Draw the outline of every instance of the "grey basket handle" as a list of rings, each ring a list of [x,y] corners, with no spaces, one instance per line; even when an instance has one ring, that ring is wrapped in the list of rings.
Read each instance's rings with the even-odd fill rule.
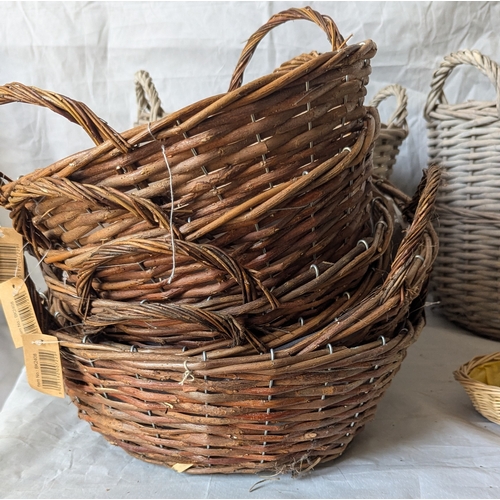
[[[144,123],[153,122],[164,117],[166,113],[161,106],[161,101],[157,91],[150,75],[147,71],[142,70],[135,72],[135,87],[137,106],[137,120],[136,125]]]
[[[406,119],[408,115],[407,107],[408,101],[406,90],[399,84],[392,84],[394,85],[389,85],[381,89],[372,99],[369,105],[375,107],[376,107],[385,99],[392,96],[396,97],[397,102],[395,111],[393,113],[386,124],[388,128],[401,128],[407,130],[408,127]]]
[[[500,70],[498,64],[476,50],[464,50],[449,54],[445,57],[440,66],[434,73],[432,79],[430,92],[428,96],[424,112],[424,116],[426,120],[430,120],[430,114],[438,104],[447,104],[448,102],[444,93],[443,88],[447,78],[453,69],[457,66],[463,64],[471,65],[477,68],[488,77],[493,85],[496,92],[496,105],[498,115],[500,119]]]

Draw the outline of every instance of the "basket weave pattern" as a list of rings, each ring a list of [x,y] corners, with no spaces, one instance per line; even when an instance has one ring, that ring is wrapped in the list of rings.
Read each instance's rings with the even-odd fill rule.
[[[415,340],[423,325],[422,318],[414,325],[407,320],[405,330],[385,344],[383,339],[374,341],[356,349],[333,349],[331,345],[308,354],[293,356],[277,351],[266,355],[226,356],[217,353],[194,357],[140,347],[131,354],[129,346],[77,343],[63,335],[65,376],[68,393],[79,409],[79,415],[110,441],[142,460],[164,465],[193,464],[187,473],[253,473],[265,470],[277,472],[300,471],[312,465],[337,458],[365,424],[374,418],[377,404],[397,372],[409,346]]]
[[[439,182],[438,169],[432,169],[419,199],[418,210],[387,270],[388,274],[382,284],[372,277],[351,296],[347,294],[338,300],[343,306],[340,313],[338,303],[326,310],[330,317],[339,314],[321,329],[315,316],[294,327],[272,332],[260,339],[269,352],[258,355],[249,343],[232,347],[225,340],[198,347],[183,348],[112,340],[113,334],[106,328],[93,337],[83,333],[87,328],[69,323],[59,312],[61,304],[49,297],[51,314],[49,331],[61,341],[66,391],[79,409],[79,416],[110,441],[142,460],[173,467],[179,464],[191,465],[185,473],[252,473],[265,470],[297,473],[340,456],[353,438],[375,415],[377,405],[399,368],[408,348],[417,338],[424,324],[424,307],[427,280],[437,251],[437,239],[428,221]],[[127,303],[120,311],[129,325],[151,308],[161,317],[162,304]],[[379,184],[383,192],[411,211],[412,203],[388,184]],[[345,259],[333,266],[340,275],[357,261]],[[321,275],[309,277],[311,284],[321,284]],[[381,258],[378,264],[379,274],[386,260]],[[191,339],[195,333],[184,334],[184,341]],[[393,231],[393,244],[400,242]],[[386,249],[385,257],[393,253]],[[116,301],[110,307],[122,305]]]
[[[82,103],[57,94],[16,83],[0,87],[0,103],[23,102],[45,106],[83,126],[97,145],[2,186],[0,202],[11,211],[14,228],[26,238],[28,248],[39,260],[49,290],[41,300],[30,287],[40,323],[60,341],[66,390],[83,418],[110,441],[141,459],[169,466],[188,464],[187,473],[301,471],[339,456],[356,433],[374,416],[376,406],[424,324],[424,308],[427,284],[438,247],[431,221],[440,175],[438,167],[429,167],[413,200],[382,179],[372,182],[372,150],[380,126],[377,110],[363,105],[375,45],[371,40],[348,47],[331,19],[305,7],[276,14],[250,38],[238,62],[229,90],[167,115],[146,96],[149,116],[157,116],[119,135]],[[242,86],[242,75],[259,40],[273,27],[295,18],[313,21],[326,32],[333,51],[300,55],[272,73]]]
[[[497,64],[476,51],[463,51],[448,55],[434,75],[426,107],[426,118],[428,122],[429,156],[431,162],[439,163],[443,169],[443,185],[439,192],[437,203],[439,222],[437,229],[441,245],[433,276],[434,288],[444,314],[452,321],[474,332],[493,338],[500,338],[500,232],[500,72]],[[497,94],[496,102],[472,101],[456,104],[448,104],[442,88],[448,76],[455,67],[461,64],[472,65],[489,77]]]

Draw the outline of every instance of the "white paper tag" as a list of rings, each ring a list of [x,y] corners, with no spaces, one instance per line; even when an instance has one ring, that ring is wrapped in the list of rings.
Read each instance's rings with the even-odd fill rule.
[[[24,278],[23,240],[21,235],[12,228],[0,227],[0,283],[14,277],[19,277]]]
[[[12,278],[0,284],[0,298],[7,322],[16,348],[23,347],[27,378],[31,387],[43,393],[58,397],[64,397],[64,387],[58,340],[55,336],[42,334],[31,301],[28,289],[23,280],[19,278]]]

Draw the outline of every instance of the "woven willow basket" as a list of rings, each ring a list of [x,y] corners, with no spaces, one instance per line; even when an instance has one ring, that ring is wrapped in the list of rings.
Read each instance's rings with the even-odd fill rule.
[[[379,104],[386,99],[393,96],[396,98],[396,108],[386,123],[382,123],[379,135],[375,143],[373,158],[373,174],[390,179],[396,159],[402,144],[408,135],[408,125],[406,119],[408,114],[407,109],[407,94],[405,89],[399,84],[394,84],[383,88],[374,96],[369,105],[377,108]]]
[[[443,313],[452,321],[474,333],[496,339],[500,339],[500,72],[497,64],[478,52],[468,50],[451,54],[445,58],[440,67],[434,74],[425,110],[425,116],[428,123],[429,157],[431,162],[439,163],[443,169],[444,184],[439,192],[437,203],[439,222],[437,229],[441,245],[433,276],[433,287]],[[456,104],[448,104],[444,94],[443,87],[448,76],[455,67],[463,64],[472,65],[489,77],[497,94],[496,102],[472,101]]]
[[[329,321],[321,328],[318,316],[299,322],[296,327],[271,332],[261,339],[268,351],[259,355],[251,345],[234,346],[223,340],[198,348],[193,344],[190,348],[119,341],[104,328],[98,336],[88,336],[84,326],[71,323],[59,313],[61,305],[49,295],[48,331],[59,338],[67,393],[78,408],[80,416],[108,440],[139,459],[195,474],[216,473],[255,473],[263,471],[300,473],[340,456],[354,437],[374,417],[378,403],[399,369],[409,347],[417,338],[425,323],[424,309],[427,283],[438,245],[430,220],[440,177],[438,169],[430,168],[423,185],[412,202],[392,186],[379,181],[380,194],[388,205],[400,206],[411,224],[405,228],[403,241],[393,230],[393,215],[379,217],[376,233],[392,234],[389,246],[375,238],[369,248],[359,244],[360,254],[347,256],[334,264],[322,267],[319,275],[308,276],[309,284],[322,288],[331,271],[340,276],[354,268],[363,270],[360,257],[374,250],[380,257],[375,269],[358,288],[337,299],[328,310]],[[166,306],[95,301],[95,310],[105,313],[119,307],[123,320],[132,323],[145,315],[153,321],[170,316]],[[107,320],[97,312],[89,320]],[[186,345],[196,333],[185,332]]]
[[[396,108],[386,123],[381,123],[379,134],[375,142],[373,157],[373,174],[390,180],[391,174],[402,144],[408,135],[407,113],[407,91],[400,85],[396,84],[387,86],[379,91],[370,102],[370,106],[377,107],[383,101],[393,95],[396,99]],[[148,71],[140,70],[135,75],[135,84],[137,107],[137,118],[136,125],[155,121],[164,117],[167,113],[163,110],[158,92]]]
[[[11,213],[14,228],[24,236],[27,249],[37,257],[49,290],[41,297],[27,280],[42,329],[59,338],[66,390],[83,418],[110,441],[138,458],[196,473],[253,473],[263,470],[299,472],[340,455],[353,437],[374,415],[376,406],[424,324],[424,308],[428,280],[438,245],[431,219],[441,172],[430,166],[412,200],[382,179],[371,181],[373,144],[379,129],[378,111],[363,104],[375,44],[371,41],[347,47],[331,19],[305,7],[278,13],[251,37],[239,61],[229,91],[118,134],[82,103],[51,92],[16,84],[0,86],[0,103],[23,102],[45,106],[82,125],[98,145],[14,181],[4,178],[0,201]],[[310,19],[327,32],[333,51],[300,55],[268,75],[240,87],[242,73],[260,39],[274,26],[293,19]]]
[[[500,424],[500,385],[494,385],[482,382],[472,377],[471,372],[476,369],[484,367],[485,365],[494,363],[500,365],[500,353],[497,352],[492,354],[477,356],[468,362],[462,365],[459,369],[454,372],[454,377],[463,387],[466,392],[469,396],[474,407],[477,411],[487,419],[495,423]]]
[[[274,16],[250,38],[240,57],[227,93],[205,99],[155,121],[118,134],[84,104],[51,92],[14,83],[0,87],[0,103],[23,102],[44,106],[82,125],[98,146],[82,151],[1,187],[0,203],[11,211],[14,228],[24,235],[34,255],[52,268],[46,272],[49,288],[64,304],[63,312],[76,321],[86,316],[94,299],[125,301],[174,301],[186,307],[185,314],[192,314],[190,307],[211,297],[211,307],[236,319],[219,327],[236,342],[250,339],[260,349],[256,336],[263,329],[297,323],[299,318],[320,312],[335,295],[353,286],[359,274],[342,280],[329,298],[319,297],[316,289],[302,292],[303,303],[291,300],[277,311],[293,280],[325,262],[334,262],[357,247],[357,242],[371,235],[372,151],[379,123],[377,111],[362,105],[376,45],[370,40],[348,47],[331,19],[308,8],[291,9]],[[261,38],[278,24],[297,19],[312,20],[326,32],[333,51],[300,55],[274,72],[240,87],[244,70]],[[157,337],[183,335],[172,326],[156,331]],[[141,335],[139,329],[130,336],[134,339]],[[122,334],[128,334],[128,325],[123,325]]]

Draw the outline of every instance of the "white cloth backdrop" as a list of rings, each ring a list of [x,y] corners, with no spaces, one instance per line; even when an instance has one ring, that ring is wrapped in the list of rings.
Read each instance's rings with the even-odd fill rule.
[[[61,93],[85,103],[118,131],[129,129],[137,116],[133,80],[135,71],[143,68],[151,73],[165,109],[171,111],[227,89],[235,64],[247,38],[275,13],[288,8],[305,6],[308,2],[0,2],[0,85],[16,81]],[[426,164],[426,131],[422,113],[432,74],[446,54],[465,48],[474,48],[500,62],[499,26],[500,4],[496,2],[312,2],[308,5],[334,19],[344,37],[352,36],[351,43],[372,39],[378,44],[378,53],[372,61],[373,72],[368,87],[368,99],[387,84],[398,83],[408,90],[410,134],[400,153],[393,178],[394,182],[409,194],[413,191]],[[0,107],[0,171],[13,178],[47,165],[67,155],[93,145],[80,128],[45,109],[19,104]],[[244,77],[246,82],[269,72],[282,63],[303,52],[328,50],[327,38],[318,27],[306,21],[296,21],[277,28],[261,42]],[[473,68],[462,68],[453,72],[445,88],[449,101],[494,98],[494,91],[488,79]],[[0,408],[21,368],[21,352],[13,351],[6,327],[0,330]],[[388,117],[394,106],[393,98],[380,106],[382,118]],[[10,225],[7,213],[0,210],[0,225]]]
[[[208,96],[226,91],[237,60],[247,38],[274,14],[287,8],[304,6],[308,2],[0,2],[0,84],[16,81],[61,93],[84,102],[118,131],[130,128],[135,118],[134,72],[140,69],[148,70],[152,75],[165,109],[172,111]],[[386,84],[399,83],[408,90],[410,135],[400,155],[394,180],[408,192],[415,186],[426,163],[426,131],[422,113],[432,74],[446,54],[465,48],[474,48],[500,62],[498,26],[500,3],[494,2],[313,2],[308,4],[319,12],[332,16],[345,38],[352,34],[351,43],[372,39],[378,44],[378,53],[372,61],[373,71],[368,88],[368,100]],[[0,170],[13,178],[92,145],[82,130],[47,110],[23,105],[9,105],[0,109]],[[297,21],[277,27],[260,44],[248,68],[245,81],[266,74],[282,63],[299,54],[310,50],[327,51],[329,46],[323,31],[311,22]],[[487,78],[474,68],[455,71],[445,89],[450,101],[469,98],[493,99],[494,91]],[[394,104],[391,98],[381,110],[382,118],[387,118]]]

